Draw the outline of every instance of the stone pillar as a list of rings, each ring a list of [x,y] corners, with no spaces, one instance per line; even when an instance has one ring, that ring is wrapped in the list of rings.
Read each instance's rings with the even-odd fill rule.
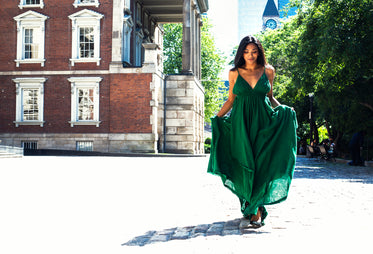
[[[203,24],[202,23],[201,15],[198,15],[197,24],[197,60],[197,76],[200,81],[202,79],[201,62],[201,28]]]
[[[192,60],[191,66],[193,74],[196,75],[196,46],[197,42],[196,33],[196,6],[193,2],[192,4],[191,15],[191,54],[191,62]]]
[[[203,124],[204,114],[203,112],[204,90],[197,78],[193,75],[171,75],[166,77],[166,113],[165,126],[166,124],[164,140],[165,138],[165,152],[173,153],[192,154],[200,154],[204,153],[203,136]]]
[[[160,63],[162,53],[161,48],[158,44],[154,43],[143,43],[142,45],[145,51],[143,64],[142,69],[142,73],[152,73],[152,80],[149,87],[152,97],[150,104],[152,108],[152,114],[150,117],[150,122],[152,126],[152,132],[154,139],[154,150],[158,153],[158,146],[159,138],[163,130],[163,113],[164,108],[163,101],[163,91],[164,77],[162,73],[162,66]]]
[[[112,62],[115,63],[121,64],[122,60],[122,47],[123,25],[123,19],[124,1],[122,0],[113,0],[113,17],[112,30],[113,28],[112,35]]]
[[[158,44],[154,43],[143,43],[142,45],[145,51],[144,53],[143,72],[151,73],[155,72],[154,73],[159,70],[158,61],[159,56],[157,55],[162,54],[158,51],[160,51],[160,47]]]
[[[192,38],[191,34],[192,16],[193,18],[192,11],[192,0],[184,0],[183,9],[183,34],[182,55],[182,73],[188,75],[193,74],[192,63]]]

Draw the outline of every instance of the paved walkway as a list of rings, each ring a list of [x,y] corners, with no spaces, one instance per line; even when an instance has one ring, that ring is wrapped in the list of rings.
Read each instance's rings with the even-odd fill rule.
[[[231,192],[223,187],[219,178],[205,173],[209,157],[189,158],[83,157],[26,157],[0,160],[0,253],[8,254],[29,253],[47,254],[144,253],[248,253],[257,251],[263,253],[342,253],[353,252],[372,253],[373,221],[373,167],[356,167],[298,157],[296,169],[288,200],[280,204],[267,207],[269,214],[265,226],[259,229],[239,228],[241,217],[238,200]]]

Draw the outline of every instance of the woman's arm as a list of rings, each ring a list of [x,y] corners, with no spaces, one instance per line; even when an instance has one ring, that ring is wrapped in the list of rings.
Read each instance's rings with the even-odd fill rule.
[[[276,107],[280,105],[281,105],[275,98],[273,95],[273,83],[275,75],[275,70],[272,66],[268,65],[267,65],[265,70],[266,74],[267,77],[270,83],[271,87],[270,91],[267,95],[271,103],[272,107]]]
[[[232,107],[236,96],[237,95],[233,94],[233,88],[237,78],[238,74],[238,72],[236,71],[230,71],[229,74],[229,93],[227,101],[224,103],[221,109],[217,114],[218,117],[222,117],[229,112],[229,111]]]

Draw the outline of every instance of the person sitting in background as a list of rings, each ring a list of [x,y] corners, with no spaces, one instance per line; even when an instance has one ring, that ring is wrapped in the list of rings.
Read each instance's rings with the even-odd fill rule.
[[[329,145],[328,143],[329,148],[328,153],[332,155],[336,154],[335,153],[335,144],[332,137],[331,139],[330,137],[329,141]]]
[[[315,138],[311,143],[310,145],[313,149],[314,152],[313,157],[314,155],[318,155],[320,154],[320,150],[318,146],[317,140]]]

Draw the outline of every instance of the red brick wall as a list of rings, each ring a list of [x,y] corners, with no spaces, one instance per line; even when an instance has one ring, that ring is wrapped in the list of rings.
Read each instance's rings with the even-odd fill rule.
[[[1,1],[0,16],[0,43],[1,47],[0,54],[0,71],[47,70],[76,70],[99,69],[107,69],[111,60],[112,10],[112,1],[108,0],[100,0],[99,7],[92,6],[80,7],[76,8],[72,5],[74,0],[44,0],[45,8],[18,8],[19,0],[12,1]],[[101,59],[99,67],[94,63],[75,63],[75,66],[70,66],[72,34],[72,26],[71,21],[67,16],[84,9],[89,9],[104,15],[101,21],[100,57]],[[13,18],[18,15],[30,10],[40,13],[49,17],[45,22],[45,58],[46,60],[44,68],[39,64],[21,64],[17,68],[14,61],[16,58],[17,32],[16,22]]]
[[[72,0],[44,0],[45,8],[18,8],[19,0],[1,1],[0,13],[0,132],[7,133],[106,133],[110,132],[117,133],[151,133],[150,117],[152,110],[150,106],[151,94],[150,90],[151,74],[79,75],[83,76],[99,76],[103,78],[100,84],[100,126],[78,126],[70,127],[71,109],[71,85],[67,78],[80,76],[71,74],[63,75],[56,74],[52,75],[35,75],[31,77],[43,77],[48,78],[44,85],[44,127],[21,125],[16,128],[14,123],[16,111],[16,93],[15,84],[11,79],[26,77],[21,71],[63,71],[86,70],[108,70],[111,59],[112,24],[112,0],[100,0],[99,7],[90,6],[74,8]],[[100,55],[101,59],[100,66],[95,63],[75,63],[75,66],[70,66],[72,26],[68,16],[83,9],[87,9],[95,11],[104,15],[101,21]],[[39,64],[21,64],[18,68],[14,62],[16,58],[17,28],[14,17],[30,10],[49,16],[45,24],[45,66],[43,67]],[[1,75],[5,71],[18,71],[17,75]]]
[[[45,122],[43,127],[37,126],[20,125],[19,127],[15,127],[14,120],[15,122],[16,108],[16,93],[15,84],[12,80],[16,76],[0,76],[0,128],[0,132],[15,133],[107,133],[109,129],[109,97],[110,75],[98,75],[104,79],[100,83],[100,103],[99,118],[102,122],[99,127],[93,126],[85,126],[75,125],[74,127],[70,127],[69,121],[71,120],[71,83],[66,79],[71,76],[52,75],[54,76],[42,76],[48,79],[44,84],[44,120]]]
[[[16,128],[14,123],[16,111],[16,94],[15,83],[11,80],[17,76],[0,76],[0,132],[13,133],[106,133],[110,132],[115,133],[151,133],[152,129],[150,122],[150,118],[152,111],[150,104],[151,99],[150,84],[152,80],[152,74],[116,74],[112,75],[93,75],[103,77],[99,87],[100,91],[100,118],[101,123],[99,127],[93,126],[86,126],[76,125],[72,128],[68,122],[71,120],[71,83],[66,79],[73,75],[58,75],[44,76],[47,80],[44,85],[44,127],[23,125]]]
[[[116,74],[111,76],[110,99],[110,133],[151,133],[152,127],[150,124],[150,115],[152,114],[152,110],[150,104],[152,97],[150,90],[150,83],[152,80],[152,74],[137,74]]]

